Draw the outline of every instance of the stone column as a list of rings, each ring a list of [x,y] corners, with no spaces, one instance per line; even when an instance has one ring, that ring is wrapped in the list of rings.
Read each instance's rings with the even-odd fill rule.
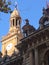
[[[42,65],[44,65],[44,62],[42,62]]]
[[[35,49],[35,65],[38,65],[38,49]]]
[[[33,53],[34,52],[30,51],[30,65],[34,65],[34,60]]]
[[[41,63],[41,65],[44,65],[44,61],[42,56]]]
[[[41,65],[44,65],[44,61],[42,59],[41,61]]]

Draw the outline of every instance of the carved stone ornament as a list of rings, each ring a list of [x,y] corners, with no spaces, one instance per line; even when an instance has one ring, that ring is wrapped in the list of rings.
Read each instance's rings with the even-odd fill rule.
[[[49,45],[49,40],[46,44],[47,48]]]

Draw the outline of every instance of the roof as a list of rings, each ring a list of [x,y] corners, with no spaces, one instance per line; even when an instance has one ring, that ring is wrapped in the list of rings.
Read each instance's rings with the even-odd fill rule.
[[[11,13],[11,17],[19,17],[20,15],[18,10],[14,9],[15,10]]]

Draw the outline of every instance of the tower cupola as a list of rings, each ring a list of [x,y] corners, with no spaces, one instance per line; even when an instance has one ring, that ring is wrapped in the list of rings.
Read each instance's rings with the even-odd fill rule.
[[[16,31],[16,30],[21,28],[21,19],[19,11],[15,8],[13,12],[11,13],[10,20],[10,27],[9,31],[11,32],[12,31]]]

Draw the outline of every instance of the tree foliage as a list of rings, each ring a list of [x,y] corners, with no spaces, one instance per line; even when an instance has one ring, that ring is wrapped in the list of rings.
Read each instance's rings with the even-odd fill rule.
[[[6,2],[6,0],[0,0],[0,12],[8,13],[9,11],[11,13],[12,12],[10,7],[8,7],[12,4],[11,3],[10,1]]]

